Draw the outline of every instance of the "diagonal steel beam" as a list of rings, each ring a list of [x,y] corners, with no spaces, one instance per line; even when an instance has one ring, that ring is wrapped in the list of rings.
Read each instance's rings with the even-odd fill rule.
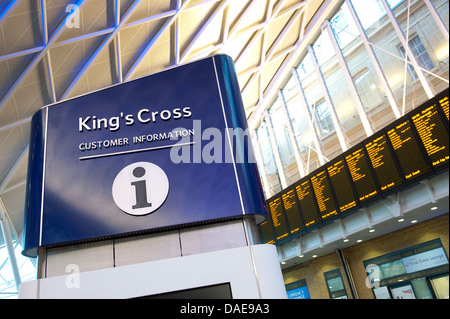
[[[13,176],[14,172],[21,163],[26,157],[28,154],[29,149],[29,145],[28,144],[16,160],[13,165],[8,172],[6,176],[0,183],[0,196],[5,191],[8,184],[11,180]]]
[[[61,100],[68,98],[68,97],[80,79],[90,67],[93,63],[98,57],[103,49],[108,46],[110,42],[114,39],[119,32],[126,24],[140,4],[144,0],[135,0],[132,4],[127,11],[125,15],[117,26],[115,26],[114,31],[107,36],[91,56],[87,62],[83,66],[83,67],[69,85],[61,97]],[[117,18],[116,21],[117,24]]]
[[[129,81],[134,74],[145,56],[153,46],[162,34],[167,30],[177,21],[180,14],[187,6],[191,0],[186,0],[181,6],[177,8],[176,13],[170,18],[168,20],[156,34],[150,41],[146,46],[143,51],[137,58],[124,78],[124,81]]]
[[[272,45],[267,55],[266,56],[265,49],[262,53],[261,63],[256,70],[255,74],[253,75],[251,79],[242,91],[242,95],[246,95],[248,91],[253,85],[254,81],[261,75],[260,79],[262,84],[262,78],[264,67],[268,64],[275,60],[273,58],[276,51],[285,38],[291,30],[293,26],[298,20],[300,16],[306,7],[303,7],[294,14],[289,21],[284,27],[281,33],[276,40]],[[275,19],[279,11],[284,3],[281,3],[277,8],[275,12],[269,20],[269,24],[272,19]],[[264,90],[264,89],[261,85],[260,90],[261,94]],[[238,66],[239,58],[236,62],[237,67]],[[263,27],[262,32],[267,31]]]
[[[295,45],[296,49],[289,54],[273,77],[264,93],[264,98],[258,102],[253,113],[249,117],[249,127],[255,129],[261,121],[261,117],[265,110],[273,99],[277,94],[277,91],[283,82],[290,73],[292,68],[297,64],[301,56],[305,51],[308,44],[320,30],[320,26],[325,19],[329,16],[340,2],[333,0],[325,0],[314,16],[310,23],[308,28],[304,32],[303,37],[299,39]],[[308,6],[309,2],[305,4]]]
[[[195,44],[204,32],[211,24],[218,15],[222,13],[229,4],[231,0],[226,0],[216,8],[216,10],[212,13],[208,19],[203,25],[189,44],[185,51],[184,51],[182,56],[180,60],[181,63],[184,63],[187,59],[189,55],[194,48]]]
[[[77,6],[79,10],[74,10],[67,15],[64,19],[58,26],[56,30],[52,36],[44,46],[43,48],[33,59],[26,67],[6,93],[0,100],[0,111],[2,110],[6,103],[12,96],[20,86],[20,85],[29,74],[38,64],[47,53],[63,32],[66,28],[66,22],[70,21],[75,14],[78,14],[78,12],[87,2],[87,0],[78,0],[75,6]]]
[[[13,276],[17,292],[21,283],[21,279],[18,265],[14,250],[10,229],[8,215],[6,206],[1,196],[0,197],[0,233],[2,233],[4,241],[6,246],[9,259],[13,274]]]
[[[20,4],[21,0],[12,0],[5,9],[1,12],[0,13],[0,25],[2,24],[15,8]]]

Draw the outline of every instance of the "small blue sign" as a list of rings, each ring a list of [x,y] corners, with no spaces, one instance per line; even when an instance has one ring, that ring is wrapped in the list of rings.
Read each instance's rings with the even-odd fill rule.
[[[247,127],[246,117],[232,60],[223,54],[212,57],[56,104],[42,109],[34,115],[32,122],[25,217],[24,255],[36,257],[38,247],[115,237],[119,235],[158,230],[210,221],[210,222],[253,215],[261,222],[267,217],[264,206],[264,199]]]
[[[292,290],[287,291],[288,300],[289,299],[310,299],[310,298],[309,292],[307,286],[303,286]]]

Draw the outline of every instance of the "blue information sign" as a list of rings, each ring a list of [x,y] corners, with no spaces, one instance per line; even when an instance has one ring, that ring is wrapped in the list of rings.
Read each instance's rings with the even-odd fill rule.
[[[112,87],[41,109],[32,119],[25,222],[24,255],[36,256],[38,247],[112,237],[116,236],[252,215],[260,222],[266,219],[263,194],[247,128],[246,118],[232,60],[223,54],[212,57]]]
[[[287,291],[288,300],[289,299],[310,299],[309,291],[308,290],[307,286],[302,286],[304,287],[301,287]]]

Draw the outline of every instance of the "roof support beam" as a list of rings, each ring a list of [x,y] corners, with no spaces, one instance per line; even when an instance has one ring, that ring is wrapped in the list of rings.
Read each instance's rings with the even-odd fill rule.
[[[115,59],[116,69],[118,81],[119,83],[123,82],[122,62],[120,48],[120,33],[117,33],[117,34],[114,40],[114,45]],[[115,20],[114,27],[116,29],[119,27],[120,23],[120,0],[115,0],[114,9]]]
[[[0,196],[5,191],[8,184],[12,177],[13,173],[28,153],[29,147],[29,145],[28,144],[19,156],[11,168],[8,172],[6,176],[0,184]]]
[[[373,48],[370,44],[369,39],[360,20],[352,3],[351,0],[345,0],[348,7],[350,14],[352,17],[359,32],[367,53],[377,75],[380,81],[383,86],[386,96],[391,106],[392,110],[394,114],[397,119],[401,117],[400,108],[384,73],[381,67],[381,65],[377,57]]]
[[[7,215],[6,207],[1,196],[0,197],[0,230],[2,233],[3,237],[7,250],[11,266],[16,287],[17,292],[21,283],[21,279],[18,266],[16,257],[14,251],[10,229],[9,225],[9,221]]]
[[[424,0],[424,1],[433,17],[438,25],[438,26],[443,34],[447,42],[449,41],[449,32],[447,28],[447,27],[438,13],[433,3],[429,0]]]
[[[406,38],[402,30],[400,25],[386,0],[380,0],[381,4],[382,4],[393,27],[406,53],[407,59],[405,60],[410,60],[423,87],[429,99],[431,99],[436,95],[428,80],[425,76],[421,68],[417,59],[411,49],[409,45],[409,39]]]
[[[292,71],[292,75],[294,78],[298,92],[299,99],[301,108],[305,117],[306,117],[308,124],[312,134],[313,141],[320,165],[324,165],[326,162],[319,135],[316,128],[314,124],[314,118],[309,107],[305,94],[297,69],[293,68]],[[309,170],[309,164],[305,173],[308,174]]]
[[[275,42],[270,49],[269,53],[266,56],[266,49],[262,50],[261,55],[261,61],[256,73],[252,77],[246,86],[242,91],[242,95],[246,95],[248,91],[253,85],[254,81],[255,81],[260,77],[261,84],[260,87],[260,100],[264,99],[263,98],[264,89],[262,86],[263,81],[262,77],[263,71],[265,66],[274,60],[274,55],[280,45],[284,39],[291,30],[293,26],[300,16],[306,7],[304,5],[302,9],[298,10],[290,20],[288,24],[284,27],[281,33]],[[272,15],[266,22],[265,27],[259,30],[252,40],[250,45],[248,45],[237,60],[236,63],[236,67],[239,68],[239,63],[245,51],[250,50],[257,44],[257,40],[262,36],[266,34],[267,28],[271,21],[276,19],[278,14],[285,2],[278,5],[275,11]],[[294,50],[290,47],[287,53],[288,54]]]
[[[56,103],[57,99],[56,98],[56,92],[54,79],[52,70],[52,66],[50,54],[49,50],[45,56],[47,72],[49,80],[50,91],[50,95],[52,99],[52,103]],[[45,46],[48,42],[48,30],[46,2],[46,0],[41,0],[40,2],[41,14],[41,18],[43,38],[43,43]]]
[[[278,147],[278,143],[277,143],[275,134],[270,115],[266,112],[265,119],[265,120],[269,137],[270,144],[275,161],[280,181],[281,188],[284,189],[288,187],[288,185],[284,169],[282,162],[280,153]]]
[[[80,10],[87,2],[87,0],[78,0],[75,6],[77,6],[78,10],[74,10],[67,15],[63,21],[59,24],[54,33],[47,43],[45,44],[43,48],[33,59],[26,67],[25,69],[16,80],[10,87],[9,89],[0,101],[0,112],[6,103],[12,96],[20,86],[23,81],[29,74],[38,64],[47,53],[63,32],[66,28],[66,22],[70,22],[74,15],[79,13],[76,11]]]
[[[287,105],[285,97],[282,91],[280,90],[279,89],[278,96],[279,94],[279,99],[281,103],[281,108],[286,121],[286,126],[288,133],[290,142],[292,146],[297,165],[299,172],[300,177],[302,178],[306,175],[304,165],[302,160],[301,157],[300,151],[296,137],[292,124]]]
[[[69,97],[71,92],[79,80],[85,73],[89,69],[92,64],[98,57],[100,53],[103,49],[109,45],[109,44],[116,36],[132,15],[142,1],[143,0],[135,0],[129,8],[125,15],[118,25],[115,25],[114,31],[108,35],[102,43],[95,51],[91,56],[89,60],[83,65],[83,67],[64,92],[61,98],[63,100]],[[116,15],[115,24],[119,18]],[[120,74],[121,72],[117,73]]]
[[[180,14],[184,9],[189,4],[190,0],[185,0],[181,6],[177,7],[176,13],[170,18],[168,20],[164,25],[151,40],[146,46],[141,54],[137,58],[126,75],[124,79],[125,81],[129,81],[133,76],[143,59],[161,35],[173,25],[178,19]]]
[[[333,31],[328,20],[326,20],[322,26],[330,41],[337,58],[339,65],[344,77],[346,83],[349,90],[362,124],[366,134],[366,136],[370,136],[374,133],[368,117],[361,100],[358,92],[353,81],[353,79],[342,52],[337,41],[336,36]]]
[[[334,8],[339,4],[339,1],[331,0],[325,0],[325,1],[314,16],[309,25],[311,26],[304,32],[304,36],[298,40],[298,41],[295,45],[296,49],[288,55],[276,73],[264,93],[264,98],[257,103],[254,113],[249,118],[249,127],[254,129],[260,124],[262,115],[265,110],[270,104],[276,96],[279,88],[288,74],[290,73],[292,68],[296,65],[309,42],[313,40],[314,36],[320,31],[320,24],[332,13]],[[304,5],[308,5],[307,1]]]
[[[321,90],[328,107],[330,115],[331,116],[335,131],[339,141],[343,153],[349,149],[346,137],[343,131],[337,114],[336,109],[332,100],[326,83],[314,50],[309,44],[307,48],[312,62],[314,67]]]
[[[183,53],[181,58],[180,59],[180,63],[184,63],[187,59],[194,48],[197,41],[204,33],[210,26],[214,20],[218,15],[223,13],[224,11],[228,6],[230,2],[230,0],[226,0],[221,4],[216,9],[210,16],[206,22],[203,25],[189,44],[185,51]]]
[[[15,8],[20,4],[21,0],[14,0],[9,3],[9,4],[0,14],[0,25],[2,24]]]

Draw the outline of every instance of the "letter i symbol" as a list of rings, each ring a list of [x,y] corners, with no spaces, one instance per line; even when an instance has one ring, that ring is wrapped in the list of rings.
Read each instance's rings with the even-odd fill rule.
[[[136,203],[136,204],[132,206],[132,209],[136,209],[150,207],[153,205],[149,202],[148,204],[147,193],[146,179],[130,183],[135,187]],[[142,167],[137,167],[133,170],[133,174],[136,178],[140,178],[144,176],[146,172],[144,168]]]
[[[162,206],[168,197],[169,189],[169,181],[167,176],[163,170],[158,166],[152,163],[146,162],[138,162],[129,165],[122,169],[115,177],[112,187],[112,196],[115,203],[122,211],[133,216],[143,216],[154,212]]]

